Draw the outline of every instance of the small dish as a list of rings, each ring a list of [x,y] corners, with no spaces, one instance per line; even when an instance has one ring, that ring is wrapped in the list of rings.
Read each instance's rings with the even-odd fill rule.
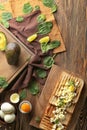
[[[11,93],[10,99],[11,103],[18,103],[20,99],[20,97],[18,93],[13,93],[12,95]]]
[[[32,106],[30,102],[31,101],[25,100],[23,101],[19,104],[19,109],[21,113],[30,113],[32,109]]]

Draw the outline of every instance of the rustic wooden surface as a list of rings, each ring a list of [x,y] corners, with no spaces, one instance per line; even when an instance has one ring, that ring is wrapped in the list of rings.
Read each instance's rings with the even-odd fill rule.
[[[87,92],[87,54],[87,29],[86,10],[87,4],[86,0],[56,0],[57,6],[58,4],[58,10],[56,14],[55,12],[55,17],[61,31],[65,44],[67,51],[63,53],[58,54],[58,55],[56,58],[56,64],[70,71],[72,71],[75,73],[77,73],[83,77],[85,81],[85,84],[84,89],[81,95],[80,99],[76,108],[69,126],[67,130],[87,130],[87,98],[86,100]],[[29,126],[29,125],[28,121],[22,114],[20,118],[21,127],[19,128],[17,128],[17,124],[13,125],[13,127],[8,129],[9,130],[35,130],[35,128]],[[1,128],[0,128],[1,130],[3,129]],[[33,102],[33,99],[32,100]],[[27,120],[24,120],[25,119]]]

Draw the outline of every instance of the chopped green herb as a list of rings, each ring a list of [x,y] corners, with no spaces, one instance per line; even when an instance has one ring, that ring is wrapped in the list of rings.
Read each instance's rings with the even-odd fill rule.
[[[8,20],[12,19],[12,13],[8,12],[3,12],[1,16],[3,20],[9,21]]]
[[[46,71],[42,69],[36,69],[36,73],[39,78],[45,78],[47,75]]]
[[[0,77],[0,88],[5,88],[9,85],[8,84],[6,80],[6,78],[2,77]]]
[[[17,22],[23,22],[24,18],[22,16],[18,16],[16,19]]]
[[[46,43],[42,43],[41,46],[42,53],[46,53],[48,51],[56,48],[60,46],[61,42],[60,44],[60,41],[55,40],[53,41],[52,42],[48,44]]]
[[[53,26],[52,22],[42,22],[44,23],[40,23],[38,26],[38,32],[36,32],[42,35],[50,33]]]
[[[0,4],[0,10],[4,10],[5,9],[3,4]]]
[[[34,10],[40,10],[40,6],[38,5],[37,4],[34,8]]]
[[[50,68],[51,68],[54,63],[54,61],[53,57],[49,56],[48,56],[44,58],[43,63],[45,67]]]
[[[35,81],[37,80],[32,79],[30,83],[29,84],[29,90],[32,95],[37,95],[39,92],[39,87],[37,82]]]
[[[4,27],[9,28],[9,22],[5,20],[2,19],[0,22],[2,22],[0,23],[4,25]]]
[[[22,90],[20,93],[20,99],[25,99],[27,97],[27,93],[26,90]]]
[[[35,120],[38,124],[39,122],[40,124],[41,118],[37,116],[35,119]]]
[[[44,14],[40,14],[37,18],[38,23],[44,22],[46,20],[46,16]]]
[[[31,13],[33,11],[33,7],[31,6],[29,2],[27,3],[25,3],[23,7],[23,12],[26,13]]]

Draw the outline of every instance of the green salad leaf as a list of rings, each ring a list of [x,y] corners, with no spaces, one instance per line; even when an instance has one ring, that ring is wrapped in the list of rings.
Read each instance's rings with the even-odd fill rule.
[[[47,75],[46,71],[42,69],[38,69],[40,68],[36,69],[36,73],[39,78],[45,78]]]
[[[5,9],[3,4],[0,4],[0,10],[4,10]]]
[[[6,78],[2,77],[0,77],[0,88],[5,88],[9,85],[8,84],[6,80]]]
[[[40,10],[40,6],[38,5],[37,4],[34,8],[34,10]]]
[[[54,0],[42,0],[43,4],[48,7],[51,8],[54,4]]]
[[[42,0],[42,3],[46,6],[50,8],[51,8],[52,13],[56,12],[57,10],[57,6],[54,1],[55,0]]]
[[[55,3],[51,8],[51,12],[53,13],[57,11],[57,5]]]
[[[17,22],[23,22],[24,18],[22,16],[18,16],[16,19]]]
[[[54,63],[54,61],[53,57],[49,56],[48,56],[44,58],[43,63],[45,67],[50,68],[51,68]]]
[[[3,20],[9,21],[8,20],[12,19],[12,13],[8,12],[3,12],[1,16]]]
[[[27,93],[25,89],[21,91],[19,95],[20,95],[20,99],[25,99],[27,97]]]
[[[32,95],[37,95],[39,92],[39,88],[38,84],[35,79],[32,79],[29,84],[28,87],[29,85],[29,90]]]
[[[0,23],[4,25],[4,27],[9,28],[9,22],[7,21],[2,19],[0,22]]]
[[[61,43],[59,42],[61,41],[55,40],[53,41],[52,42],[48,44],[46,43],[42,43],[41,46],[42,53],[44,53],[48,52],[48,51],[56,48],[60,46]]]
[[[42,14],[40,14],[37,18],[38,23],[44,22],[46,19],[46,15]]]
[[[29,2],[27,3],[25,3],[23,7],[23,12],[26,13],[31,13],[33,11],[33,7],[31,6]]]
[[[48,22],[44,22],[39,24],[38,27],[38,32],[36,32],[42,35],[50,33],[53,26],[52,22],[50,21]]]

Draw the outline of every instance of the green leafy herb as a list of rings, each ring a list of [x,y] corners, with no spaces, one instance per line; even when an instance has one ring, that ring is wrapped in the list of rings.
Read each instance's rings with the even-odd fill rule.
[[[48,44],[46,43],[42,43],[41,46],[42,53],[46,53],[48,51],[56,48],[60,46],[61,42],[60,44],[60,41],[55,40],[53,41],[52,42]]]
[[[26,13],[31,13],[33,11],[33,7],[31,6],[29,2],[27,3],[25,3],[23,7],[23,12]]]
[[[43,4],[48,7],[51,8],[54,4],[54,0],[42,0]]]
[[[6,80],[6,78],[2,77],[0,77],[0,88],[5,88],[9,85],[8,84]]]
[[[56,119],[54,123],[54,124],[58,124],[59,123],[59,119]]]
[[[41,119],[38,115],[35,119],[36,122],[39,123],[40,123]]]
[[[39,87],[36,81],[37,80],[32,79],[30,83],[29,84],[29,90],[32,95],[37,95],[39,92]]]
[[[36,32],[42,35],[50,33],[53,26],[52,22],[42,22],[44,23],[40,23],[38,26],[38,32]]]
[[[22,90],[20,93],[20,99],[25,99],[27,97],[27,93],[26,90]]]
[[[51,8],[52,13],[56,12],[57,10],[57,5],[55,3]]]
[[[34,8],[34,10],[40,10],[40,6],[38,5],[37,4]]]
[[[44,22],[46,20],[46,16],[44,14],[40,14],[37,18],[38,23]]]
[[[44,58],[43,63],[45,67],[50,68],[51,68],[54,63],[54,61],[53,57],[49,56],[48,56]]]
[[[22,16],[18,16],[16,19],[17,22],[23,22],[24,18]]]
[[[47,75],[46,71],[42,69],[36,69],[36,73],[39,78],[45,78]]]
[[[4,8],[5,10],[4,5],[0,4],[0,10],[4,10]]]
[[[0,23],[4,25],[4,27],[9,28],[9,22],[5,20],[2,19],[0,22],[2,22]]]
[[[57,10],[57,6],[54,1],[55,0],[42,0],[43,4],[48,7],[51,8],[52,13],[56,12]]]
[[[1,18],[2,16],[2,19],[7,21],[11,19],[12,19],[12,13],[8,12],[3,12]]]

